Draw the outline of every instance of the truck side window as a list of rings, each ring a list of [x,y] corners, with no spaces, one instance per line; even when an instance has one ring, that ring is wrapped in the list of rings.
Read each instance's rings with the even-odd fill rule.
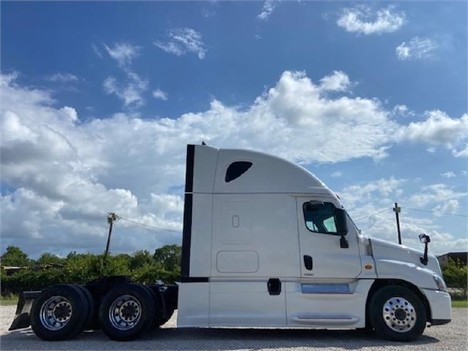
[[[305,222],[307,229],[313,232],[322,233],[326,233],[337,234],[337,229],[335,215],[335,206],[331,203],[328,202],[316,204],[314,203],[307,202],[303,204],[303,210]]]
[[[231,164],[230,164],[226,171],[225,178],[225,182],[227,183],[232,181],[236,179],[246,172],[252,165],[252,162],[244,161],[238,161]]]

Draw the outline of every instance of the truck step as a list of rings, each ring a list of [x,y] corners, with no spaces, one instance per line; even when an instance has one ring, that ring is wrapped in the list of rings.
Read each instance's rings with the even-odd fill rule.
[[[347,316],[326,316],[320,315],[322,316],[314,315],[300,315],[291,319],[298,323],[301,323],[311,325],[328,325],[332,326],[345,325],[353,324],[359,321],[359,318],[355,317]]]

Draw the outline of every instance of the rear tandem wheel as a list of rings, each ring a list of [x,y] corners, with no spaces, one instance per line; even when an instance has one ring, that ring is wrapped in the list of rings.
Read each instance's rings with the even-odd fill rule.
[[[135,284],[123,284],[112,289],[104,298],[99,309],[99,319],[104,333],[113,340],[124,341],[134,340],[143,333],[149,330],[154,324],[156,308],[154,298],[151,291],[145,285]]]
[[[44,290],[34,302],[31,311],[31,326],[36,335],[42,339],[49,341],[64,340],[75,337],[82,332],[89,319],[90,302],[79,286],[60,284],[54,285]]]

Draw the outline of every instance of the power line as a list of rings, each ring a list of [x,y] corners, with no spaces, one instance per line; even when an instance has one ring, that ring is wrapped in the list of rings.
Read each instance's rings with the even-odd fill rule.
[[[452,214],[440,212],[435,210],[431,210],[417,209],[408,207],[404,207],[405,209],[422,212],[426,212],[438,214],[438,215],[451,216],[461,217],[468,218],[468,215],[458,214]]]
[[[453,214],[441,212],[434,210],[429,210],[419,209],[402,206],[401,209],[413,210],[414,211],[423,212],[434,213],[439,215],[450,216],[460,217],[464,218],[468,218],[468,215],[458,214]],[[356,222],[359,221],[375,216],[384,212],[390,210],[390,208],[386,208],[367,216],[361,217],[357,219],[352,220]]]
[[[170,229],[166,228],[163,228],[152,225],[147,224],[133,220],[122,217],[118,215],[117,214],[117,218],[142,226],[146,227],[160,231],[164,231],[177,233],[181,233],[181,231],[177,230]]]
[[[385,208],[385,209],[379,211],[373,214],[363,217],[357,219],[353,219],[354,221],[358,221],[366,219],[377,215],[389,210],[389,208]]]

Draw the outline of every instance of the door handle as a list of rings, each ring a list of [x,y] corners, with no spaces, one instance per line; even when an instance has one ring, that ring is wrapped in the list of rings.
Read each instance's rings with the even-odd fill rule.
[[[313,259],[312,257],[308,255],[304,255],[303,257],[304,261],[304,265],[307,270],[311,271],[313,268]]]

